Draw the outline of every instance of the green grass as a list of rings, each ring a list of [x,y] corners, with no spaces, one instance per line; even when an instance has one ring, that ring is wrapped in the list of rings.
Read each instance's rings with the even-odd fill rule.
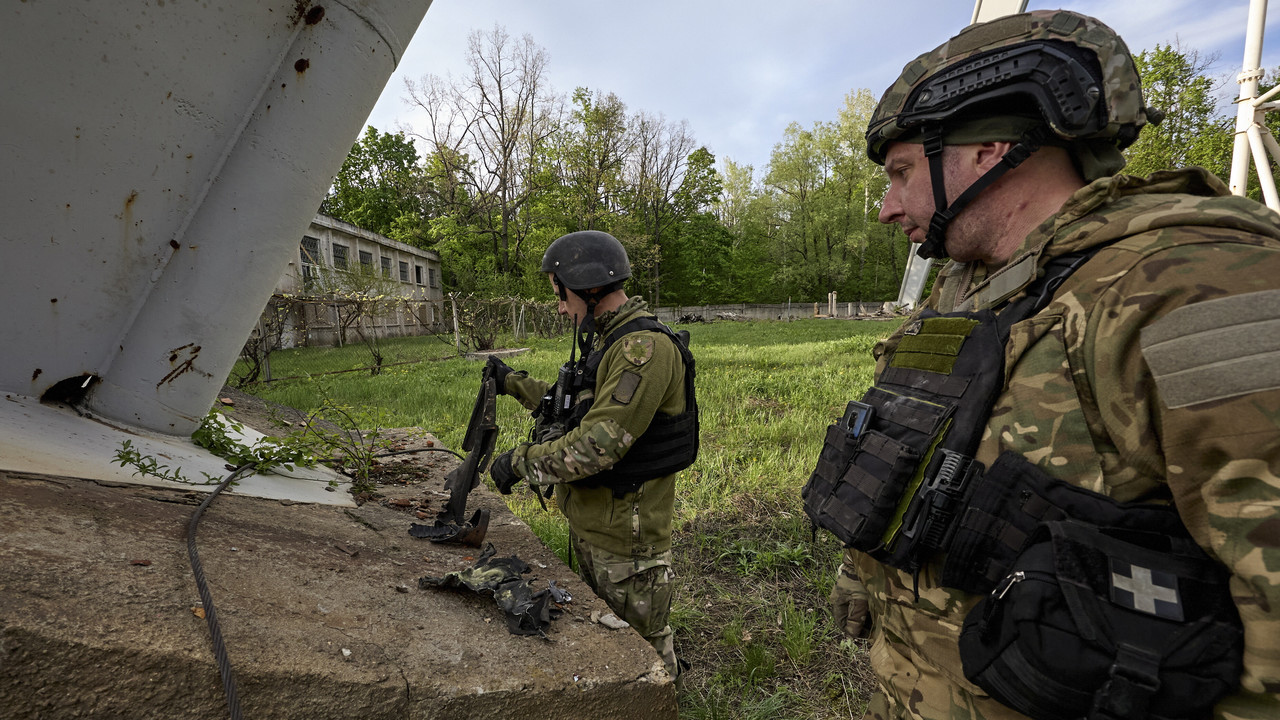
[[[672,616],[678,653],[693,664],[680,692],[682,718],[861,718],[870,685],[863,646],[841,639],[831,624],[826,600],[839,559],[839,545],[825,532],[814,536],[801,506],[800,491],[814,465],[826,427],[842,413],[846,401],[860,397],[872,378],[871,348],[895,326],[884,321],[812,320],[789,322],[727,322],[687,325],[698,370],[697,386],[701,415],[701,451],[696,463],[680,475],[677,488],[675,555],[679,587]],[[310,411],[327,402],[364,408],[385,427],[417,426],[434,433],[447,447],[459,447],[480,377],[481,363],[457,357],[386,369],[378,376],[354,373],[256,386],[252,391],[271,401]],[[550,381],[569,354],[569,337],[553,339],[499,340],[499,347],[530,347],[530,352],[508,360],[513,367]],[[567,554],[567,527],[557,511],[544,512],[530,494],[519,492],[508,499],[512,508],[563,559]],[[499,452],[527,439],[529,414],[508,398],[499,401]]]

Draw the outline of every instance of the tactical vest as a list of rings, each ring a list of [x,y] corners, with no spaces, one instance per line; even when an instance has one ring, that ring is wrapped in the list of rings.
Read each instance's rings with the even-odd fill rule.
[[[927,309],[909,324],[874,385],[828,431],[817,465],[802,493],[808,517],[849,546],[916,577],[924,563],[941,557],[940,585],[986,596],[966,618],[960,648],[966,677],[1002,703],[1037,719],[1096,718],[1187,718],[1205,716],[1238,682],[1243,644],[1241,626],[1228,590],[1226,570],[1196,545],[1172,508],[1148,504],[1125,504],[1050,477],[1018,453],[1006,452],[989,469],[973,459],[993,407],[1004,386],[1004,351],[1011,327],[1047,306],[1059,286],[1101,247],[1051,260],[1043,276],[1003,309],[942,314]]]
[[[676,334],[664,324],[651,317],[640,317],[623,324],[608,334],[599,348],[593,351],[570,372],[560,374],[572,378],[573,385],[583,391],[574,394],[569,416],[565,424],[566,432],[578,427],[594,403],[594,392],[599,366],[609,348],[627,334],[642,331],[658,332],[668,337],[681,355],[684,366],[685,411],[674,416],[659,412],[655,414],[648,428],[636,441],[620,461],[607,470],[576,482],[579,487],[610,487],[617,498],[635,491],[646,481],[673,474],[690,466],[696,459],[699,447],[699,420],[695,389],[695,361],[687,346],[687,333]]]
[[[814,524],[832,532],[846,545],[868,554],[886,564],[914,573],[946,543],[965,494],[983,467],[972,458],[1004,379],[1004,349],[1012,326],[1041,310],[1068,276],[1095,252],[1098,248],[1054,259],[1021,298],[997,312],[987,309],[972,313],[940,313],[927,309],[907,326],[886,367],[859,402],[851,403],[845,418],[829,427],[817,466],[802,492],[805,510]]]

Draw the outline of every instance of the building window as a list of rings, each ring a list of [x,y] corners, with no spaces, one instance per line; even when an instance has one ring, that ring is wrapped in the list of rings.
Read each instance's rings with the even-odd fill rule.
[[[312,287],[319,277],[319,272],[318,268],[321,264],[321,256],[319,248],[319,239],[304,236],[300,245],[300,254],[303,286],[305,290]]]
[[[332,245],[333,267],[344,270],[348,268],[348,247],[334,242]]]
[[[381,256],[380,260],[383,277],[390,278],[391,276],[391,259],[385,256]]]
[[[437,279],[436,270],[435,268],[428,268],[428,273],[429,287],[435,288],[438,287]]]
[[[419,265],[415,265],[415,280],[416,284],[420,285],[424,285],[424,276],[423,267]]]
[[[399,271],[399,278],[401,282],[409,282],[409,272],[408,270],[409,266],[407,262],[401,261],[398,263]]]
[[[372,272],[373,265],[371,252],[367,251],[358,251],[359,260],[363,271]]]

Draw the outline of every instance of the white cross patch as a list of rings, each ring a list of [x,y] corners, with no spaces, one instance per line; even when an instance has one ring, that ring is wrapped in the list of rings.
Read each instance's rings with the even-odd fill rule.
[[[1110,558],[1111,570],[1111,600],[1118,605],[1149,614],[1181,622],[1183,618],[1183,609],[1177,587],[1177,576],[1132,564],[1116,558]]]

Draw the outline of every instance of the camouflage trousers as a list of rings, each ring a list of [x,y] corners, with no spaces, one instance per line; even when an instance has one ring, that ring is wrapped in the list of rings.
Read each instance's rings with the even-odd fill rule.
[[[674,650],[673,633],[668,621],[672,599],[674,574],[671,568],[671,551],[647,558],[636,558],[612,553],[592,545],[571,532],[570,537],[580,576],[617,616],[629,623],[658,652],[671,678],[676,679],[680,671]]]

